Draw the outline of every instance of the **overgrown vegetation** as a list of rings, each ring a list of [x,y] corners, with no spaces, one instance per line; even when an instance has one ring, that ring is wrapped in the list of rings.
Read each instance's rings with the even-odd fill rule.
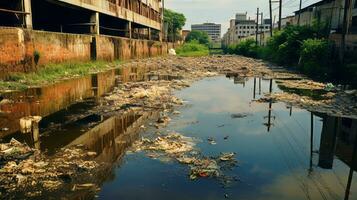
[[[201,44],[208,46],[210,42],[210,39],[207,33],[202,31],[194,30],[192,30],[187,36],[185,40],[186,42],[197,41]]]
[[[232,54],[236,54],[245,56],[250,57],[254,57],[254,58],[258,57],[258,48],[259,48],[256,44],[256,42],[252,39],[248,39],[244,41],[243,41],[236,45],[234,45],[234,44],[227,47],[226,52]]]
[[[279,65],[295,67],[304,73],[312,77],[324,80],[330,80],[339,79],[356,85],[356,82],[352,76],[350,76],[351,72],[356,77],[356,70],[357,66],[353,64],[356,61],[347,61],[346,64],[339,64],[334,44],[330,41],[326,39],[328,35],[327,26],[321,23],[314,23],[314,26],[288,26],[281,31],[275,32],[273,37],[269,39],[266,46],[257,46],[255,40],[249,39],[241,42],[235,45],[231,45],[223,49],[225,53],[240,55],[268,60]],[[353,56],[346,56],[349,58],[353,58]]]
[[[332,58],[332,44],[328,40],[324,39],[308,39],[304,40],[300,48],[300,59],[299,68],[303,73],[311,75],[315,77],[326,78],[328,74],[331,74],[331,67],[332,61],[329,59]]]
[[[64,78],[69,78],[83,76],[88,74],[105,70],[113,67],[121,63],[119,61],[111,62],[111,63],[104,61],[93,61],[89,62],[76,62],[56,64],[50,64],[45,67],[41,68],[35,72],[29,73],[13,73],[8,76],[6,80],[0,80],[0,90],[22,90],[27,88],[30,86],[35,86],[53,83]]]
[[[200,44],[197,40],[193,40],[189,42],[187,42],[185,43],[176,49],[177,54],[180,56],[204,56],[209,54],[209,50],[207,45]]]
[[[178,31],[182,29],[182,28],[185,24],[186,20],[185,16],[181,13],[179,13],[169,9],[165,9],[164,12],[164,22],[166,27],[167,25],[167,37],[169,41],[176,41],[180,39],[180,36]]]

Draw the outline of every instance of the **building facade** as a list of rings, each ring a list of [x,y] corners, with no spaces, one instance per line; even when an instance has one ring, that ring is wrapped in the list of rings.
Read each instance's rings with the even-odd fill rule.
[[[228,45],[232,44],[237,43],[242,39],[252,36],[256,34],[257,26],[256,20],[252,20],[247,17],[247,13],[237,13],[235,17],[235,19],[231,19],[230,22],[230,26],[227,31],[224,35],[223,40],[223,45]],[[269,31],[270,27],[270,21],[268,20],[263,20],[263,23],[258,24],[258,33],[263,33]]]
[[[206,32],[210,38],[213,42],[219,42],[221,38],[221,24],[209,23],[204,23],[202,24],[195,24],[191,25],[191,29],[192,31],[194,30]]]
[[[30,29],[57,32],[87,34],[100,34],[117,36],[150,39],[152,34],[158,36],[162,28],[162,23],[161,0],[70,0],[0,0],[0,26],[20,27]]]

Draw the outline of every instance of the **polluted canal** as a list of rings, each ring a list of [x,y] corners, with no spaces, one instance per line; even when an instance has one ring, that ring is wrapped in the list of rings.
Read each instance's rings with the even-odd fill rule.
[[[43,118],[39,123],[40,143],[33,142],[30,135],[17,132],[3,137],[1,146],[1,199],[31,198],[36,199],[56,199],[60,196],[67,199],[260,199],[357,199],[357,181],[354,179],[357,161],[356,145],[357,119],[334,116],[309,110],[268,97],[287,89],[271,78],[242,77],[235,75],[231,77],[210,73],[191,83],[167,77],[161,82],[157,79],[140,83],[132,82],[116,88],[104,97],[105,101],[89,98],[60,111]],[[176,83],[172,96],[165,86],[170,81]],[[130,97],[140,99],[135,103],[129,101]],[[125,94],[129,89],[134,92],[127,96]],[[159,98],[160,102],[155,102],[153,98]]]
[[[98,196],[101,199],[121,198],[128,199],[220,199],[228,198],[235,199],[344,199],[351,164],[352,142],[350,137],[344,138],[347,133],[340,131],[336,135],[333,131],[335,121],[346,128],[340,129],[355,131],[357,124],[355,120],[331,117],[288,106],[283,103],[260,103],[252,101],[254,97],[258,99],[260,94],[269,91],[270,80],[260,80],[261,87],[256,78],[256,90],[254,95],[254,78],[247,79],[237,84],[224,77],[205,79],[194,84],[189,88],[176,94],[186,102],[177,115],[173,114],[172,118],[167,127],[148,131],[143,135],[140,142],[134,143],[134,147],[127,153],[113,171],[113,177],[104,183]],[[170,147],[157,147],[161,142],[174,140],[166,137],[178,137],[170,134],[180,134],[184,144],[188,144],[187,149],[182,152],[170,152]],[[312,139],[310,127],[314,127]],[[357,185],[356,181],[352,179],[352,185]],[[275,84],[272,90],[278,90]],[[356,191],[352,186],[352,194]],[[158,142],[157,137],[163,138]]]

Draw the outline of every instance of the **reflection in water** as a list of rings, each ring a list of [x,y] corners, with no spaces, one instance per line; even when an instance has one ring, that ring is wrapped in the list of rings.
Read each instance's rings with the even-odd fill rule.
[[[342,158],[335,153],[338,157],[331,156],[331,147],[339,144],[328,143],[319,145],[319,142],[325,140],[325,135],[316,133],[325,132],[325,118],[321,114],[313,113],[297,108],[293,110],[292,106],[274,102],[260,103],[254,103],[252,99],[261,97],[264,92],[281,92],[273,80],[244,78],[232,75],[234,85],[222,78],[213,78],[201,81],[191,87],[179,92],[178,96],[188,101],[191,105],[181,110],[182,117],[173,118],[169,126],[159,132],[174,130],[190,137],[200,138],[202,142],[197,144],[203,155],[213,156],[223,152],[237,152],[241,164],[239,168],[233,170],[232,173],[244,180],[223,191],[211,180],[200,180],[193,182],[189,181],[186,171],[178,163],[164,163],[137,155],[128,154],[123,158],[129,161],[116,169],[116,178],[105,183],[99,195],[100,199],[116,198],[131,199],[146,199],[150,198],[161,199],[221,199],[226,192],[234,199],[341,199],[349,187],[348,182],[348,166],[341,162]],[[335,162],[335,171],[326,170],[319,165],[328,165],[329,162]],[[242,118],[231,118],[230,116],[236,113],[250,113]],[[206,142],[208,137],[213,137],[217,143],[214,147]],[[320,149],[319,161],[316,158],[314,148]],[[340,187],[335,187],[336,179],[341,182]],[[350,180],[351,186],[354,181]],[[330,150],[321,150],[325,148]]]
[[[323,125],[321,135],[321,139],[319,151],[319,157],[318,166],[325,169],[333,169],[334,156],[338,156],[338,159],[342,161],[348,165],[350,169],[346,186],[345,196],[345,200],[349,199],[350,190],[353,176],[353,172],[357,169],[356,155],[357,143],[357,120],[355,119],[344,118],[325,115],[326,114],[315,114],[321,116],[323,120]]]
[[[51,85],[47,85],[40,88],[30,88],[24,91],[18,92],[5,93],[1,94],[2,98],[6,99],[5,103],[0,103],[0,129],[6,131],[0,131],[0,138],[17,132],[20,128],[19,123],[20,118],[31,116],[41,116],[42,118],[67,108],[71,105],[88,98],[95,98],[102,95],[111,89],[115,82],[115,70],[108,70],[108,71],[90,75],[74,79],[65,80]]]
[[[107,162],[111,163],[117,161],[125,152],[124,150],[137,138],[137,134],[142,123],[148,118],[152,118],[156,113],[146,113],[142,115],[134,112],[128,112],[123,115],[110,117],[80,136],[75,139],[69,144],[66,146],[79,145],[85,145],[86,148],[97,153],[96,160],[102,162]]]
[[[186,168],[178,163],[166,163],[148,158],[140,154],[125,154],[126,149],[139,135],[140,126],[146,118],[155,118],[158,113],[135,113],[131,112],[118,116],[106,117],[85,113],[97,104],[89,102],[75,106],[44,118],[40,124],[40,149],[55,153],[56,149],[81,144],[90,150],[97,152],[96,161],[113,164],[113,170],[104,174],[99,181],[103,184],[98,199],[222,199],[226,193],[232,199],[331,199],[355,199],[355,193],[353,174],[356,169],[356,138],[357,124],[355,119],[340,118],[319,113],[312,113],[302,109],[292,107],[279,102],[256,103],[251,100],[259,98],[265,93],[281,91],[273,80],[233,76],[234,80],[230,81],[223,77],[202,80],[176,94],[189,102],[190,106],[181,108],[181,116],[172,116],[172,120],[168,127],[158,131],[163,132],[175,130],[187,136],[201,139],[197,147],[204,156],[216,156],[223,152],[237,152],[240,167],[232,170],[230,175],[239,177],[242,181],[234,184],[229,188],[222,188],[212,179],[188,180]],[[136,71],[123,72],[123,81],[129,79],[125,74],[133,79],[139,79],[131,74]],[[208,137],[213,137],[218,144],[212,145],[206,142]],[[248,113],[241,118],[231,118],[231,114]],[[146,134],[151,134],[157,138],[157,130],[148,130]],[[78,118],[70,114],[74,112],[84,114]],[[148,80],[156,80],[162,77],[152,75]],[[20,138],[25,136],[20,134]]]

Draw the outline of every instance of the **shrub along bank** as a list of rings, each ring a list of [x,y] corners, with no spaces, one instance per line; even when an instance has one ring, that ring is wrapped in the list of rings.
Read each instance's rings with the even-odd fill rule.
[[[254,40],[250,39],[243,41],[238,44],[229,46],[224,48],[225,53],[242,55],[245,56],[267,60],[280,65],[297,67],[302,73],[321,80],[337,80],[357,86],[355,78],[357,75],[357,63],[355,59],[357,55],[348,55],[345,64],[339,64],[337,54],[333,43],[325,38],[327,38],[327,30],[325,25],[315,25],[313,26],[288,26],[281,31],[275,32],[273,37],[271,37],[265,46],[257,46]]]
[[[195,40],[191,40],[193,41],[187,42],[185,43],[176,49],[176,53],[180,56],[204,56],[209,54],[209,50],[207,45],[201,44],[197,41]]]

